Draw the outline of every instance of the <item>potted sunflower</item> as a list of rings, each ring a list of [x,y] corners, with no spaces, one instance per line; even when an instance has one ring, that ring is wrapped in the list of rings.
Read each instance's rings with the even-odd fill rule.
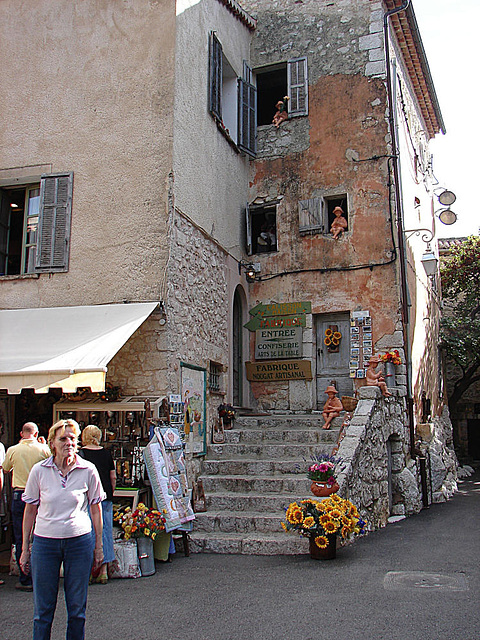
[[[361,535],[365,530],[366,522],[361,518],[355,505],[348,500],[342,498],[335,493],[321,501],[310,499],[293,502],[286,508],[285,519],[281,524],[282,528],[287,532],[295,532],[309,539],[311,558],[326,560],[336,558],[337,538],[348,539],[356,534]]]

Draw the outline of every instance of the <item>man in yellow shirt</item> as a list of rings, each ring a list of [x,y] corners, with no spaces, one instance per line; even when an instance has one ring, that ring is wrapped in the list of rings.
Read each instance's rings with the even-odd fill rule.
[[[13,489],[11,510],[14,540],[16,549],[16,558],[20,573],[20,582],[16,585],[17,589],[24,591],[32,591],[32,580],[30,575],[25,575],[20,568],[19,561],[22,549],[22,530],[23,514],[25,506],[22,497],[31,468],[38,462],[48,458],[51,454],[48,446],[38,442],[38,426],[32,422],[27,422],[22,427],[20,442],[16,445],[9,447],[2,465],[3,471],[8,472],[12,471],[12,489]]]

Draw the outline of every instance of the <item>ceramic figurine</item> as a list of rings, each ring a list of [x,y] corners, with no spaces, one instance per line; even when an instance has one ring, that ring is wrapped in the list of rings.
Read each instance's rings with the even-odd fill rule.
[[[382,373],[375,370],[380,361],[380,355],[373,355],[369,361],[368,367],[366,370],[366,380],[367,386],[378,386],[382,392],[383,396],[390,396],[392,395],[388,390],[385,380]]]
[[[272,121],[277,130],[282,122],[288,119],[287,104],[289,97],[285,96],[282,100],[277,102],[276,107],[277,111],[274,116],[273,121]]]
[[[336,239],[347,229],[347,221],[343,214],[345,214],[340,206],[334,208],[333,213],[335,215],[335,219],[333,221],[331,226],[330,231],[333,235],[333,238]]]
[[[343,406],[341,400],[336,397],[337,391],[334,386],[330,385],[324,392],[328,395],[328,399],[324,405],[322,415],[325,421],[322,429],[328,430],[330,427],[330,425],[334,418],[339,416],[341,411],[343,410]]]

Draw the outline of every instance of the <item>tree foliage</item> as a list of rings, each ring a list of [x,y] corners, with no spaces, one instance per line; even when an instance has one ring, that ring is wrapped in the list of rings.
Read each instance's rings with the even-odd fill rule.
[[[449,405],[452,412],[462,396],[471,385],[480,380],[480,236],[470,236],[460,245],[453,248],[448,258],[441,268],[442,290],[445,308],[441,324],[441,340],[447,354],[461,370],[461,375],[454,383],[452,391],[449,397]]]

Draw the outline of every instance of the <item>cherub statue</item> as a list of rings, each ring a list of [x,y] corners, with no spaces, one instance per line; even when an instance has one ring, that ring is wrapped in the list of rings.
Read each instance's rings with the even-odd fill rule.
[[[325,421],[325,422],[322,428],[326,430],[330,429],[330,425],[334,418],[339,416],[341,411],[343,410],[343,406],[341,400],[334,396],[338,393],[335,386],[331,385],[326,388],[325,393],[328,395],[328,399],[324,405],[322,415]]]
[[[382,392],[383,396],[390,396],[392,395],[388,390],[385,380],[382,373],[375,370],[380,361],[380,355],[373,355],[369,361],[368,367],[366,370],[366,380],[367,386],[378,386]]]
[[[277,130],[282,122],[288,119],[287,105],[289,97],[284,95],[283,100],[277,102],[276,107],[277,111],[274,116],[273,121],[272,121]]]
[[[335,216],[331,226],[330,231],[333,235],[333,238],[336,239],[347,229],[347,221],[343,214],[345,213],[341,207],[338,206],[334,208],[333,213]]]

